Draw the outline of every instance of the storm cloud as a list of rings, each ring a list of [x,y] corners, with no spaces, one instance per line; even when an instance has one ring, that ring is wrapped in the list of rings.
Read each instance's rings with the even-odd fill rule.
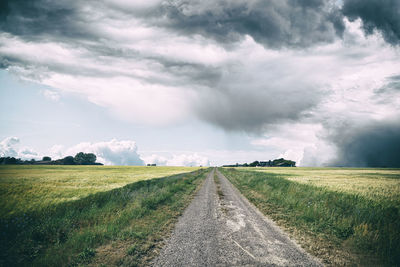
[[[121,19],[132,17],[142,18],[146,24],[169,28],[184,35],[192,35],[199,34],[222,43],[229,44],[243,39],[246,34],[266,46],[274,48],[287,47],[303,47],[332,42],[337,36],[341,36],[344,30],[344,26],[341,14],[338,7],[328,1],[320,0],[298,0],[294,1],[282,0],[261,1],[257,0],[249,1],[228,1],[224,0],[214,1],[189,1],[185,0],[173,1],[149,1],[155,3],[147,5],[132,5],[124,4],[120,1],[65,1],[35,0],[27,1],[17,0],[15,1],[2,1],[0,19],[2,30],[25,38],[34,39],[43,37],[63,39],[73,38],[80,42],[84,40],[95,40],[102,37],[101,30],[93,26],[93,22],[106,19],[113,19],[117,16]]]
[[[125,8],[119,1],[104,1],[95,5],[91,2],[76,2],[70,5],[62,1],[58,2],[38,0],[25,5],[19,1],[6,2],[7,6],[2,18],[2,28],[4,32],[0,37],[4,46],[0,47],[2,66],[24,78],[40,82],[65,91],[86,95],[91,102],[111,109],[131,120],[145,122],[138,116],[139,112],[147,114],[146,122],[180,121],[184,114],[194,114],[197,118],[229,131],[259,132],[270,125],[282,122],[295,121],[303,117],[321,101],[321,91],[313,83],[299,79],[297,69],[290,73],[292,59],[284,56],[280,65],[280,55],[263,56],[267,62],[251,64],[242,60],[251,53],[256,61],[257,53],[263,54],[264,47],[278,48],[287,47],[299,48],[332,41],[343,32],[337,7],[324,1],[272,1],[268,2],[228,1],[207,2],[201,1],[172,1],[156,2],[144,7],[132,6]],[[119,91],[120,98],[110,94]],[[153,104],[144,105],[150,98]],[[145,7],[147,12],[137,12]],[[100,9],[108,6],[105,12]],[[235,47],[226,48],[234,43]]]
[[[368,167],[400,167],[400,120],[392,120],[390,121],[370,121],[370,122],[355,126],[348,123],[344,124],[336,130],[334,135],[331,136],[331,140],[336,146],[338,151],[336,160],[332,162],[332,165],[337,166]]]
[[[228,72],[222,77],[219,85],[204,92],[200,95],[200,100],[195,104],[197,115],[204,120],[228,131],[242,131],[246,132],[259,133],[280,123],[297,121],[308,116],[323,98],[325,91],[317,87],[310,81],[298,79],[302,72],[293,72],[291,76],[285,76],[285,72],[292,66],[284,64],[277,66],[275,65],[277,58],[273,62],[265,63],[261,65],[256,64],[252,66],[242,66]],[[267,72],[263,70],[275,68]],[[275,79],[276,76],[282,77],[279,79]]]
[[[20,36],[23,36],[28,39],[39,39],[45,36],[52,39],[56,38],[87,38],[88,29],[85,23],[83,10],[79,11],[79,8],[83,2],[79,1],[70,2],[64,1],[38,0],[31,0],[27,1],[21,0],[6,0],[1,2],[0,7],[0,30]]]
[[[395,75],[391,76],[386,79],[387,81],[387,83],[381,88],[376,92],[383,92],[383,93],[394,90],[395,91],[400,91],[400,75]]]
[[[197,1],[181,0],[177,1],[166,1],[159,12],[167,16],[167,21],[160,20],[168,27],[186,34],[200,34],[214,39],[222,43],[229,43],[242,40],[245,35],[249,35],[256,41],[268,47],[276,48],[287,47],[305,47],[321,43],[330,43],[338,36],[342,35],[344,27],[340,10],[328,1],[320,0],[301,0],[291,1],[283,0],[260,1],[256,0],[250,1],[228,1],[224,0],[216,1]]]
[[[342,10],[343,14],[351,20],[354,20],[360,18],[363,23],[362,28],[366,34],[371,35],[376,30],[382,33],[383,36],[386,41],[394,45],[400,44],[400,1],[396,0],[388,0],[384,1],[378,0],[345,0]]]

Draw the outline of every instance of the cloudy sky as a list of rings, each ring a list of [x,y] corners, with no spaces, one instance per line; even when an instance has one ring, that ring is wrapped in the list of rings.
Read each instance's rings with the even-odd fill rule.
[[[282,157],[294,160],[301,166],[400,166],[400,0],[394,0],[142,0],[30,0],[6,0],[0,2],[0,155],[37,159],[45,155],[60,157],[82,151],[96,153],[100,161],[107,164],[214,165],[272,159]]]

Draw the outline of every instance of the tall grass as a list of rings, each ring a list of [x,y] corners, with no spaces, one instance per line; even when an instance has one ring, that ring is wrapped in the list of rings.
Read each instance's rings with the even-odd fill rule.
[[[386,265],[400,265],[400,199],[386,198],[382,197],[375,199],[359,194],[329,190],[330,188],[290,181],[284,174],[248,171],[239,171],[232,169],[223,169],[221,170],[240,191],[262,211],[271,217],[271,218],[298,229],[306,229],[317,234],[325,241],[335,240],[341,249],[349,249],[353,254],[372,255],[379,259],[377,264]],[[355,262],[341,262],[345,264],[350,264]],[[327,259],[326,263],[332,263]]]
[[[191,195],[205,177],[205,170],[199,170],[188,174],[180,174],[163,178],[140,181],[129,184],[123,187],[104,192],[99,192],[74,201],[65,202],[35,210],[7,216],[0,218],[0,265],[5,266],[74,266],[96,262],[96,258],[101,258],[107,244],[120,244],[117,262],[108,262],[112,264],[143,265],[170,228],[173,222],[189,202]],[[107,263],[107,257],[103,257],[99,264]]]

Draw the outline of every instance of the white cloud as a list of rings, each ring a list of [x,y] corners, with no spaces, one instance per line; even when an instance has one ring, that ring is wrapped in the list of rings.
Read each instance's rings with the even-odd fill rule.
[[[61,146],[53,146],[51,150],[53,153],[59,157],[64,157],[69,155],[73,156],[80,152],[90,153],[94,153],[97,157],[97,162],[100,162],[106,165],[136,165],[140,166],[144,165],[144,163],[137,151],[137,147],[135,141],[127,140],[119,141],[115,139],[110,140],[112,141],[92,143],[88,142],[83,142],[69,148],[65,148]]]
[[[19,138],[15,137],[7,137],[0,142],[0,156],[3,157],[14,157],[18,156],[18,152],[16,148],[20,141]]]
[[[17,137],[7,137],[0,142],[0,157],[11,157],[20,158],[24,160],[37,159],[35,160],[41,159],[41,155],[37,152],[31,148],[27,147],[24,147],[20,148],[20,139]]]
[[[144,163],[137,151],[137,147],[135,141],[126,140],[120,141],[113,139],[107,142],[99,142],[95,143],[83,142],[68,148],[62,145],[55,145],[48,151],[43,151],[39,152],[27,147],[19,148],[20,140],[16,137],[8,137],[0,142],[0,157],[13,157],[20,158],[24,160],[35,159],[41,159],[44,155],[51,156],[54,160],[68,156],[75,156],[78,152],[93,153],[97,156],[97,161],[107,165],[137,165],[142,166]]]
[[[152,154],[148,156],[144,156],[143,159],[146,164],[156,164],[158,166],[166,166],[167,164],[168,159],[166,157],[155,154]]]
[[[144,9],[148,9],[157,5],[161,3],[164,0],[148,0],[144,1],[136,0],[131,1],[121,0],[105,0],[105,3],[107,3],[115,6],[125,10],[140,11],[138,10],[142,11]]]
[[[171,156],[162,156],[155,154],[153,154],[149,156],[143,157],[146,164],[156,164],[162,166],[210,166],[210,162],[208,158],[208,157],[200,155],[196,153],[191,153],[193,154],[174,154]]]
[[[219,166],[227,164],[245,163],[249,163],[257,160],[260,161],[268,160],[276,158],[280,152],[270,147],[267,148],[263,147],[257,147],[255,150],[254,147],[250,149],[240,150],[207,150],[201,153],[203,155],[209,158],[211,162],[211,165],[215,166]]]
[[[252,139],[251,144],[257,147],[263,147],[267,149],[280,152],[274,156],[277,158],[281,158],[282,157],[286,159],[294,160],[298,166],[302,165],[303,154],[306,147],[312,146],[319,140],[318,135],[322,130],[322,126],[318,124],[296,123],[287,124],[281,125],[270,131],[270,133],[261,138]]]
[[[187,156],[192,155],[197,155],[198,158],[196,166],[202,165],[205,166],[221,166],[227,164],[245,163],[245,162],[249,163],[257,160],[260,161],[266,161],[278,158],[283,152],[284,154],[287,149],[277,146],[271,146],[253,145],[251,148],[242,150],[208,149],[197,152],[189,151],[142,151],[142,157],[146,163],[155,163],[158,165],[174,165],[173,163],[183,158],[182,154]],[[303,150],[294,150],[298,151],[302,154]],[[203,164],[208,161],[209,165]],[[180,160],[180,162],[185,162],[185,160]],[[187,167],[191,165],[186,163]],[[293,157],[288,159],[294,159]]]
[[[20,158],[26,160],[32,159],[36,159],[37,160],[42,158],[36,151],[30,148],[26,147],[25,147],[20,150],[19,149],[18,156]]]
[[[149,125],[164,125],[170,123],[175,123],[188,118],[188,103],[186,100],[190,97],[190,93],[178,88],[154,84],[149,84],[143,83],[129,77],[73,77],[60,74],[56,74],[51,78],[46,80],[47,85],[59,88],[68,88],[67,90],[80,94],[84,94],[90,102],[106,108],[124,120]]]
[[[185,153],[169,154],[168,156],[164,156],[157,154],[153,154],[143,157],[138,153],[136,142],[129,140],[119,140],[113,139],[109,141],[92,143],[88,142],[83,142],[70,147],[66,147],[62,145],[54,145],[47,151],[39,152],[27,147],[19,148],[20,142],[19,138],[15,137],[8,137],[0,142],[0,157],[13,157],[20,158],[24,160],[29,160],[33,158],[37,160],[42,158],[44,155],[53,157],[51,159],[57,159],[69,156],[75,156],[78,152],[93,153],[97,156],[97,161],[106,165],[121,165],[142,166],[149,163],[154,163],[160,166],[211,166],[208,157],[194,153]]]
[[[211,165],[207,157],[201,156],[196,153],[192,154],[188,154],[190,155],[184,154],[178,155],[174,155],[173,158],[167,161],[167,165],[170,166],[207,166]]]

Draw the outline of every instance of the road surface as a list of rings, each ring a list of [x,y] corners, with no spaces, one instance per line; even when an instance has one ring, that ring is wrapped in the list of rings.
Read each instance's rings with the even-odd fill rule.
[[[213,169],[208,176],[192,202],[179,220],[172,235],[169,239],[157,258],[152,262],[152,266],[323,266],[320,262],[309,255],[283,233],[272,221],[265,217],[251,204],[238,191],[217,169]],[[216,184],[214,180],[214,173],[218,176]]]

